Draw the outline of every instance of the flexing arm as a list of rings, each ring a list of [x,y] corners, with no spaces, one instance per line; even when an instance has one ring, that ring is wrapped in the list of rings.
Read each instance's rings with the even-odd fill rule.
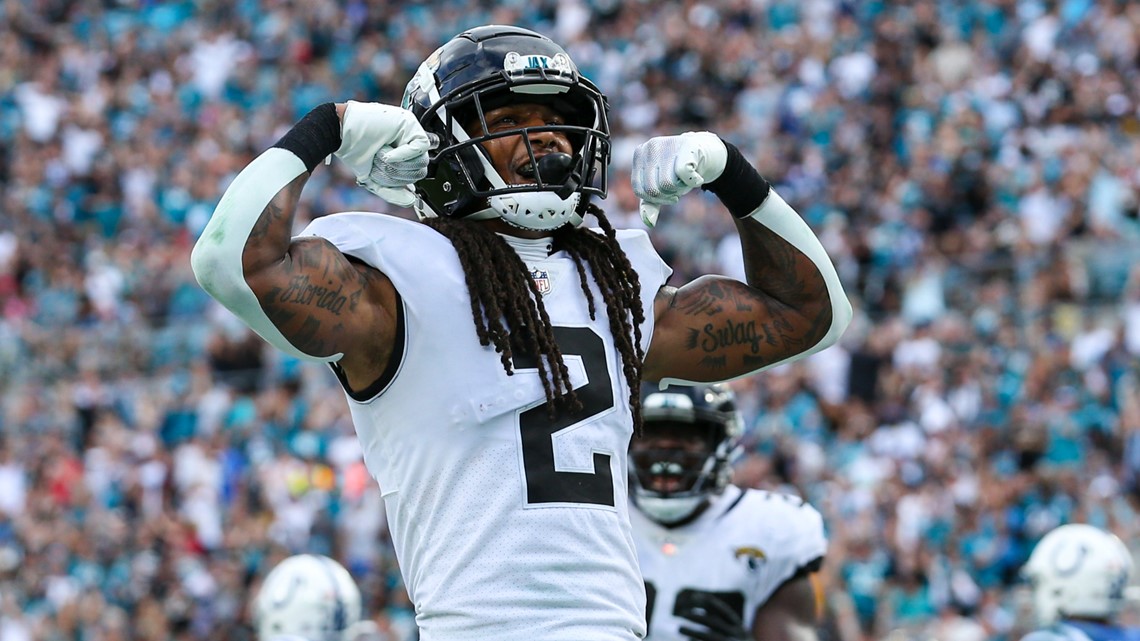
[[[820,588],[818,575],[814,573],[798,575],[778,588],[766,602],[757,609],[753,624],[752,635],[756,641],[818,641],[818,627],[822,614],[822,592]]]
[[[341,147],[340,122],[345,106],[326,104],[313,110],[276,144],[243,169],[226,191],[191,255],[195,276],[203,288],[271,344],[295,356],[309,360],[337,361],[353,346],[359,349],[341,364],[355,368],[386,356],[392,330],[391,309],[395,296],[390,283],[378,270],[352,263],[328,241],[319,238],[291,239],[294,216],[302,190],[316,164]]]
[[[687,184],[697,183],[716,194],[733,214],[743,248],[746,278],[744,283],[721,276],[704,276],[680,288],[662,287],[655,304],[656,326],[643,373],[644,379],[668,382],[719,381],[742,376],[819,351],[836,342],[851,319],[851,308],[829,257],[806,223],[777,195],[734,146],[723,144],[711,134],[703,133],[683,144],[702,146],[696,168],[718,177],[706,183],[702,176],[679,178]],[[713,145],[724,145],[724,153]]]

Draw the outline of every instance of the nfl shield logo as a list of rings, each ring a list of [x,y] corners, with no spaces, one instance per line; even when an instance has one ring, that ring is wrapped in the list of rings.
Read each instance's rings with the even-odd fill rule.
[[[540,294],[545,295],[551,291],[551,285],[548,273],[546,270],[541,270],[537,268],[532,268],[530,275],[534,281]]]

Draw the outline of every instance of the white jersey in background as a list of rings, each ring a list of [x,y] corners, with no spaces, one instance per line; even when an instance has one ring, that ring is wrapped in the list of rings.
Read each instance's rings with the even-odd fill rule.
[[[755,613],[781,585],[802,572],[815,570],[826,554],[827,542],[820,513],[796,496],[729,485],[723,492],[712,499],[708,508],[693,521],[679,527],[667,528],[651,520],[635,508],[631,510],[636,543],[647,592],[648,639],[655,641],[690,641],[678,631],[682,626],[693,627],[693,622],[674,616],[675,608],[696,594],[714,594],[741,616],[745,629],[751,630]]]
[[[377,214],[347,213],[316,219],[301,235],[326,237],[344,253],[377,268],[391,280],[403,303],[393,366],[372,389],[350,396],[350,407],[368,468],[380,484],[400,566],[424,641],[494,640],[499,641],[630,641],[643,637],[645,596],[630,528],[627,499],[627,450],[632,431],[629,391],[600,293],[590,279],[598,317],[591,321],[575,265],[563,251],[547,257],[545,241],[513,241],[538,285],[586,419],[551,424],[534,356],[516,354],[514,376],[507,376],[497,352],[478,343],[465,276],[450,240],[422,224]],[[658,257],[644,231],[621,231],[617,237],[640,277],[643,309],[642,347],[647,349],[652,335],[652,301],[672,270]]]

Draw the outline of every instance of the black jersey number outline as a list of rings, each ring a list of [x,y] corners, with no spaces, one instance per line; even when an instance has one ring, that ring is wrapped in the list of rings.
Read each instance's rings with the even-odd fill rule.
[[[745,595],[739,591],[707,591],[690,588],[681,588],[675,599],[672,615],[683,618],[705,599],[710,598],[716,599],[728,606],[743,622],[744,616]],[[653,582],[645,581],[645,585],[647,597],[646,612],[646,622],[647,628],[651,624],[657,592]]]
[[[593,452],[593,472],[560,471],[555,469],[553,436],[556,432],[589,419],[614,407],[614,395],[603,338],[589,327],[553,326],[553,334],[562,354],[581,356],[588,384],[574,390],[583,408],[578,412],[560,411],[555,419],[550,418],[549,402],[519,413],[519,419],[526,484],[526,502],[530,505],[550,503],[577,503],[615,507],[614,486],[610,454]],[[537,359],[534,354],[515,351],[513,359],[516,369],[537,369]]]

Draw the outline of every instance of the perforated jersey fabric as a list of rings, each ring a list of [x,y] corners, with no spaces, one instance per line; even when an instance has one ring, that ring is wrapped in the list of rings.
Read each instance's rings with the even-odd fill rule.
[[[378,214],[344,213],[317,219],[301,235],[325,237],[345,253],[378,268],[389,277],[402,298],[405,333],[400,365],[391,383],[375,397],[349,402],[369,471],[379,482],[401,570],[416,611],[422,640],[457,641],[495,639],[503,641],[631,641],[643,637],[645,594],[638,568],[627,508],[627,448],[632,432],[629,392],[603,305],[591,321],[575,265],[564,253],[529,252],[523,257],[541,291],[569,372],[585,408],[586,418],[551,429],[543,389],[533,364],[518,356],[515,376],[507,376],[496,352],[477,343],[465,277],[450,241],[425,225]],[[624,231],[617,236],[639,275],[646,318],[642,346],[646,349],[652,336],[653,297],[671,273],[642,231]]]

